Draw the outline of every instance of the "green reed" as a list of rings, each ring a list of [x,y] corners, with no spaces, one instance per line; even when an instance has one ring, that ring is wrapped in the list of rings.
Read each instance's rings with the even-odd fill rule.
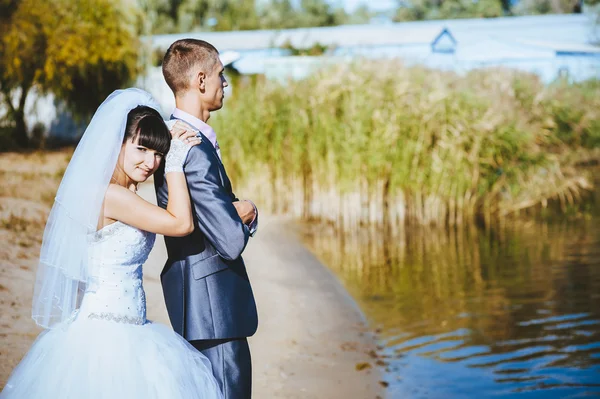
[[[527,209],[546,207],[549,201],[555,201],[565,208],[579,199],[583,190],[591,189],[591,181],[580,163],[598,160],[600,141],[600,84],[594,81],[581,84],[557,83],[545,87],[535,75],[500,69],[474,71],[465,76],[420,68],[408,68],[396,61],[374,62],[364,60],[353,64],[333,67],[302,80],[282,83],[260,79],[234,82],[234,94],[214,122],[224,149],[225,163],[240,193],[255,196],[265,210],[332,222],[341,227],[351,228],[361,224],[382,224],[398,226],[404,223],[454,225],[480,217],[488,221]]]

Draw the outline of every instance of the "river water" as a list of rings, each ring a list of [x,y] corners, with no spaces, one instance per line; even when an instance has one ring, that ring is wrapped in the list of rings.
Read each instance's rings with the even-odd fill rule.
[[[600,217],[587,215],[556,222],[534,222],[512,221],[488,230],[474,227],[442,231],[410,227],[396,236],[380,232],[365,230],[355,234],[339,235],[326,226],[308,225],[303,229],[303,238],[316,255],[337,274],[362,309],[379,341],[379,359],[372,362],[382,368],[388,398],[556,398],[600,396]]]

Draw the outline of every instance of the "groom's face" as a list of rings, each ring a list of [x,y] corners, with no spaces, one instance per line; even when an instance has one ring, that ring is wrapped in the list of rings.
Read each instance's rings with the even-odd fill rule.
[[[204,86],[204,90],[201,90],[202,96],[202,100],[208,111],[213,111],[218,110],[223,107],[224,92],[224,88],[228,86],[228,84],[224,76],[224,67],[220,60],[217,60],[212,71],[207,72],[203,80]]]

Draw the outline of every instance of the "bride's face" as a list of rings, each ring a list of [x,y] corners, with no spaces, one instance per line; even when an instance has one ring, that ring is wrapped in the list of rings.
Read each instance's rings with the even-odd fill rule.
[[[128,140],[122,147],[119,159],[125,173],[132,181],[138,183],[146,181],[159,167],[164,155],[158,151],[139,145],[137,137],[134,141]]]

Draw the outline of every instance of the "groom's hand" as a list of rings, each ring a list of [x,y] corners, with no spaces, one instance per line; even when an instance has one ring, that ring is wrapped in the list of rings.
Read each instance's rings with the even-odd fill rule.
[[[255,219],[256,213],[254,205],[248,201],[234,201],[233,204],[238,214],[242,220],[244,224],[248,225],[250,223]]]

